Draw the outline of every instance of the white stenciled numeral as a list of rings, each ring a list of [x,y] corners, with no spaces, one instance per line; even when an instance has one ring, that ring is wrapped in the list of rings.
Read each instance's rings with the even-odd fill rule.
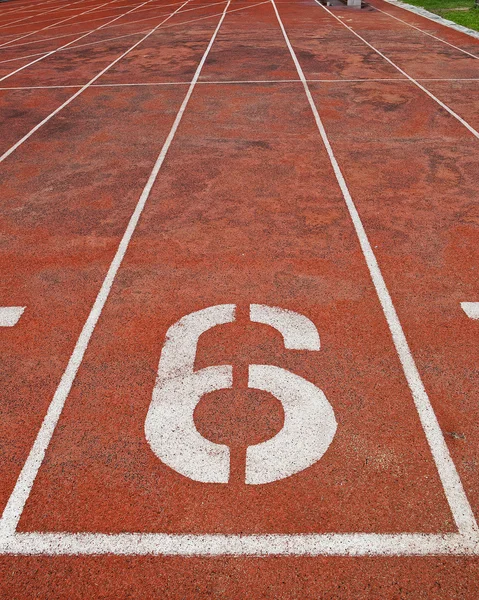
[[[193,418],[195,408],[203,395],[216,390],[232,388],[232,366],[228,365],[208,367],[197,371],[193,371],[199,336],[214,326],[235,321],[235,305],[217,305],[189,314],[169,328],[159,364],[158,375],[145,424],[146,438],[154,453],[166,464],[179,473],[196,481],[211,483],[228,483],[230,470],[229,447],[206,440],[196,429]],[[333,410],[322,390],[302,377],[274,365],[249,365],[249,387],[271,393],[282,403],[285,415],[284,425],[280,432],[268,441],[248,447],[246,458],[246,484],[262,484],[284,479],[309,467],[321,458],[333,440],[337,426]],[[295,312],[275,307],[254,304],[250,306],[250,321],[269,325],[281,333],[286,349],[319,351],[320,339],[315,325],[305,316]]]

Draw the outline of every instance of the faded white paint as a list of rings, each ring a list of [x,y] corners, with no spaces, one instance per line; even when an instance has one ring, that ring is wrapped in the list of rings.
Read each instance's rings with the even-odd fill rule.
[[[232,534],[198,534],[125,533],[119,534],[85,533],[18,533],[0,542],[0,554],[37,555],[134,555],[213,556],[225,555],[242,556],[423,556],[438,555],[479,556],[479,537],[456,534],[431,534],[411,533],[389,534],[365,533],[236,535]]]
[[[462,301],[461,306],[463,310],[469,318],[476,320],[479,319],[479,302],[463,302]]]
[[[188,314],[169,328],[159,363],[157,379],[145,424],[145,434],[150,447],[159,459],[179,473],[196,481],[207,483],[228,483],[230,470],[230,452],[227,446],[213,443],[199,434],[194,423],[194,411],[202,396],[210,392],[232,387],[232,365],[212,366],[195,371],[194,368],[199,337],[210,328],[235,321],[235,304],[224,304],[210,307]],[[301,377],[279,367],[271,365],[250,365],[249,370],[249,387],[269,392],[281,401],[285,415],[284,426],[278,434],[268,441],[248,447],[246,457],[246,484],[264,484],[288,477],[309,467],[321,458],[333,439],[337,425],[332,407],[321,390]],[[288,349],[319,350],[320,344],[319,335],[314,324],[306,316],[281,308],[254,304],[250,306],[251,321],[270,325],[280,332]]]
[[[249,370],[249,387],[269,392],[281,401],[285,414],[284,426],[276,436],[262,443],[248,447],[246,457],[246,484],[264,484],[285,478],[304,470],[319,461],[330,445],[337,429],[337,425],[333,410],[324,393],[313,384],[301,377],[282,368],[270,365],[250,365]]]
[[[24,311],[26,307],[0,307],[0,327],[12,327],[16,325]]]
[[[283,337],[285,348],[289,349],[304,350],[320,350],[320,340],[318,332],[315,325],[305,316],[296,312],[282,308],[256,304],[250,305],[250,317],[251,321],[268,325],[279,331]]]
[[[235,318],[235,304],[213,306],[187,315],[169,328],[159,363],[157,380],[145,423],[145,434],[150,447],[159,459],[179,473],[196,481],[207,483],[227,483],[229,479],[230,465],[230,452],[227,446],[214,443],[206,439],[197,431],[193,417],[194,411],[202,396],[213,391],[232,387],[232,367],[227,365],[209,367],[196,371],[194,369],[198,341],[201,334],[218,325],[233,322]]]

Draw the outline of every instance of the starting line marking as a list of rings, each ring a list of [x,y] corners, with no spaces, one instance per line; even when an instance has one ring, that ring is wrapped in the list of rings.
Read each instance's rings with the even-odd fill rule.
[[[339,534],[298,534],[286,535],[278,534],[254,535],[190,534],[154,534],[132,533],[113,534],[33,533],[18,533],[0,542],[0,554],[33,555],[113,555],[216,556],[223,555],[246,556],[374,556],[479,555],[479,535],[468,536],[459,534],[371,534],[367,533]]]
[[[479,320],[479,302],[462,302],[461,307],[468,317],[475,320]]]
[[[24,311],[26,307],[0,307],[0,327],[12,327],[16,325]]]

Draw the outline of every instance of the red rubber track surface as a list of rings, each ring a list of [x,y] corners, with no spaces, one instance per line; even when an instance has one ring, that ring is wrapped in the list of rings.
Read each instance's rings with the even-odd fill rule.
[[[20,518],[17,532],[216,534],[455,533],[457,528],[346,204],[280,25],[284,26],[379,265],[475,519],[479,516],[479,322],[466,317],[460,302],[479,302],[479,171],[477,162],[479,137],[479,41],[379,0],[373,0],[360,10],[339,7],[326,10],[312,0],[277,0],[278,19],[272,2],[232,0],[221,23],[226,2],[153,0],[142,8],[140,0],[66,2],[14,0],[0,8],[0,160],[2,202],[0,209],[0,306],[26,306],[16,326],[0,328],[0,506],[5,508],[132,214],[217,26],[221,24],[112,286]],[[478,556],[18,556],[1,553],[0,597],[11,598],[424,598],[471,599],[478,593]],[[161,462],[146,441],[144,427],[166,332],[181,317],[209,306],[236,303],[237,322],[213,328],[200,337],[194,368],[233,365],[233,388],[206,394],[195,409],[195,426],[205,438],[231,447],[231,482],[205,485],[183,476]],[[271,438],[283,427],[284,411],[275,396],[246,387],[250,364],[275,364],[319,386],[334,409],[339,429],[325,455],[311,467],[288,478],[259,486],[245,485],[245,448]],[[278,330],[248,320],[251,303],[281,307],[306,315],[320,331],[321,351],[286,350]],[[164,24],[88,86],[97,75],[171,14]],[[49,115],[81,89],[80,95],[49,119]],[[30,61],[73,42],[28,67]],[[138,10],[107,24],[138,5]]]

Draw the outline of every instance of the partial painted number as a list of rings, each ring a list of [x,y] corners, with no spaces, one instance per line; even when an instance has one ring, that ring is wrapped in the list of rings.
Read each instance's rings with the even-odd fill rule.
[[[159,363],[157,379],[145,424],[146,439],[156,456],[175,471],[196,481],[212,483],[228,483],[230,473],[230,451],[226,445],[213,443],[202,436],[195,427],[193,416],[195,408],[203,395],[215,391],[232,387],[233,368],[229,365],[213,366],[193,371],[199,336],[213,327],[235,321],[235,304],[213,306],[187,315],[169,328]],[[283,428],[272,439],[246,448],[246,484],[263,484],[283,479],[310,467],[321,458],[331,444],[337,428],[334,412],[322,390],[300,376],[275,365],[249,365],[248,387],[272,393],[282,403],[285,415]],[[250,321],[270,325],[281,333],[286,349],[319,351],[320,339],[315,325],[303,315],[275,307],[253,304],[250,308]]]

